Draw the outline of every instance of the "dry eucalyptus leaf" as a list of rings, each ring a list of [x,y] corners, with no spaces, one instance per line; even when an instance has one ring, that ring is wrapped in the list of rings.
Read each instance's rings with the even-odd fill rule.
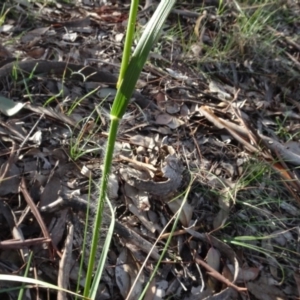
[[[133,202],[135,206],[139,209],[143,211],[146,211],[150,209],[149,197],[147,192],[138,190],[138,189],[126,183],[125,182],[124,188],[126,196],[130,198]]]
[[[161,114],[156,117],[156,124],[163,125],[167,125],[169,128],[174,129],[175,129],[184,124],[185,123],[181,120],[177,118],[167,114]]]
[[[145,296],[144,300],[155,300],[166,299],[164,298],[166,295],[166,291],[169,285],[169,283],[165,280],[163,280],[156,282],[154,278],[151,283]]]
[[[272,241],[274,241],[279,245],[282,247],[286,246],[287,241],[285,237],[282,232],[282,230],[277,230],[275,231],[270,234],[272,237]]]
[[[105,87],[103,87],[97,91],[97,96],[98,96],[103,99],[113,100],[115,96],[117,91],[116,90],[116,89]]]
[[[294,143],[292,143],[285,145],[273,139],[261,134],[259,134],[262,139],[268,144],[268,147],[276,153],[278,153],[283,160],[297,166],[300,165],[300,156],[298,148],[296,147]]]
[[[228,245],[214,237],[210,235],[209,236],[206,234],[202,234],[192,229],[186,228],[183,229],[194,237],[199,239],[202,241],[210,244],[220,251],[223,257],[226,257],[234,267],[234,271],[233,278],[232,282],[234,283],[235,282],[237,277],[238,277],[238,273],[239,265],[237,257],[235,253]]]
[[[172,114],[178,113],[180,110],[180,105],[178,103],[174,102],[170,103],[167,103],[166,108],[167,113]]]
[[[72,28],[72,30],[78,30],[80,28],[85,28],[89,27],[90,23],[90,17],[88,16],[83,18],[77,19],[72,19],[72,20],[60,23],[58,23],[64,27],[68,28]]]
[[[149,169],[147,173],[146,169],[141,171],[133,168],[121,168],[120,173],[125,182],[130,185],[138,189],[138,190],[147,192],[153,195],[164,196],[173,193],[178,189],[181,184],[182,180],[182,175],[183,169],[181,161],[177,157],[173,155],[168,155],[165,159],[160,174],[157,174],[156,178],[153,178]]]
[[[117,260],[117,265],[115,271],[116,281],[120,291],[124,299],[133,300],[138,299],[141,294],[144,280],[144,276],[140,275],[129,297],[128,298],[128,294],[135,280],[139,270],[138,265],[132,257],[131,253],[124,247]]]
[[[14,164],[11,164],[8,170],[5,175],[5,178],[2,179],[0,183],[0,196],[4,196],[10,193],[18,193],[19,183],[20,185],[20,171],[18,167]],[[2,159],[2,163],[0,169],[0,174],[3,174],[7,166],[7,162],[4,162]]]
[[[60,177],[56,174],[54,174],[46,184],[46,185],[40,198],[40,205],[42,206],[46,206],[50,204],[54,201],[58,199],[60,188],[61,190],[61,182]]]
[[[76,32],[68,32],[70,33],[65,33],[62,38],[66,41],[73,42],[77,39],[77,35],[78,36]]]
[[[30,31],[23,35],[21,39],[22,43],[26,43],[30,42],[36,38],[40,38],[42,34],[43,35],[48,31],[50,27],[41,27]]]
[[[190,115],[191,114],[190,111],[189,107],[185,104],[181,106],[180,109],[180,114],[182,117],[186,117]]]
[[[157,299],[155,294],[156,290],[155,282],[156,284],[155,276],[150,283],[148,287],[147,291],[145,295],[144,300],[152,300]],[[159,299],[161,299],[160,297]]]
[[[188,227],[190,223],[192,217],[193,211],[193,207],[189,204],[186,202],[183,207],[181,212],[179,216],[179,219],[182,225],[186,227]],[[171,210],[174,214],[177,212],[181,205],[183,200],[181,199],[177,199],[168,203],[168,205]]]
[[[220,209],[216,217],[215,217],[213,221],[213,225],[214,229],[219,228],[224,225],[229,215],[230,207],[230,203],[227,197],[221,196],[220,196],[218,200],[218,202]]]
[[[115,174],[111,174],[109,175],[108,186],[108,196],[110,200],[116,199],[118,198],[119,182],[118,178]]]
[[[9,32],[13,30],[14,26],[15,25],[6,24],[2,26],[0,26],[0,32]]]
[[[199,57],[201,53],[202,49],[202,46],[199,44],[192,44],[190,48],[191,52],[193,53],[194,57]]]
[[[115,41],[117,42],[121,42],[122,41],[124,37],[124,33],[119,33],[115,35]]]
[[[251,267],[248,267],[244,268],[239,268],[238,272],[238,276],[236,282],[237,283],[241,283],[249,281],[252,281],[256,279],[260,273],[260,272],[259,268]],[[232,273],[233,271],[234,267],[230,264],[227,264],[227,266]]]
[[[44,48],[40,47],[35,47],[33,48],[28,51],[27,50],[27,55],[28,55],[33,58],[36,59],[42,59],[42,57],[45,53],[46,52]]]
[[[300,275],[298,273],[294,273],[294,277],[297,287],[298,292],[298,296],[300,296]]]
[[[153,223],[151,222],[147,219],[147,215],[146,213],[139,210],[133,204],[129,204],[128,207],[130,212],[138,218],[141,222],[150,232],[154,233],[156,229]]]
[[[7,116],[12,116],[19,112],[19,111],[27,104],[18,102],[13,101],[10,99],[0,95],[0,112]]]
[[[147,148],[147,149],[151,147],[151,148],[154,147],[155,143],[152,137],[149,137],[140,135],[137,135],[130,137],[130,143],[136,145],[141,146]]]
[[[219,271],[220,267],[220,258],[221,256],[219,250],[214,247],[210,247],[210,248],[207,253],[206,260],[207,264],[211,267],[217,271]]]
[[[270,284],[267,278],[261,276],[258,280],[254,281],[250,281],[246,283],[246,287],[247,287],[249,292],[253,295],[259,300],[275,300],[273,299],[280,300],[286,300],[287,298],[285,294],[283,292],[281,288],[275,286]]]
[[[295,208],[297,207],[285,201],[282,201],[280,204],[280,208],[284,210],[289,214],[295,217],[298,216],[299,216],[300,212],[298,208]]]
[[[175,129],[185,124],[185,122],[177,118],[173,117],[172,121],[168,124],[168,127],[172,128],[170,129]]]
[[[211,247],[208,251],[206,258],[206,260],[207,264],[215,270],[219,272],[220,266],[220,260],[221,256],[219,250],[213,247]],[[216,290],[218,284],[218,280],[210,276],[208,279],[207,285],[213,290]]]
[[[115,269],[116,282],[123,297],[125,299],[129,291],[131,284],[131,280],[130,275],[129,275],[127,270],[128,268],[126,264],[127,258],[127,252],[128,250],[124,248],[122,252],[120,254],[117,260],[117,265]]]
[[[223,89],[222,85],[221,85],[214,81],[211,81],[209,84],[209,88],[210,92],[215,93],[217,93],[219,98],[222,100],[227,100],[232,98],[230,94],[229,94]]]
[[[159,114],[156,118],[156,124],[163,125],[167,125],[171,122],[173,117],[171,115],[167,114]]]
[[[166,70],[170,75],[176,79],[185,80],[189,79],[189,77],[185,75],[180,72],[175,71],[169,68],[166,68]]]

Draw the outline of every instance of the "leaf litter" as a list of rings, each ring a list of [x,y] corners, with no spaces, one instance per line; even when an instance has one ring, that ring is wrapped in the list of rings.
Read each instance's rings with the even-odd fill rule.
[[[137,282],[136,277],[148,253],[162,231],[181,204],[181,196],[193,177],[193,186],[166,255],[146,294],[147,299],[159,299],[172,296],[187,299],[287,299],[299,297],[299,249],[297,241],[299,234],[299,125],[299,45],[297,16],[300,11],[299,4],[288,0],[282,5],[265,1],[258,6],[235,1],[190,3],[179,3],[169,18],[162,37],[155,46],[143,73],[139,87],[143,95],[151,99],[152,107],[142,109],[132,101],[120,129],[111,178],[109,196],[113,200],[117,216],[116,233],[98,293],[99,299],[125,299],[136,280],[130,299],[137,299],[152,272],[169,231],[159,239]],[[34,252],[34,270],[38,272],[38,278],[76,291],[88,194],[89,173],[95,182],[99,181],[108,128],[109,96],[114,93],[113,88],[87,82],[83,76],[82,81],[44,74],[34,74],[14,74],[11,80],[1,80],[0,88],[1,134],[1,258],[1,273],[23,275],[22,267],[28,260],[29,250]],[[0,68],[9,62],[36,59],[62,61],[83,65],[89,64],[113,74],[118,74],[129,3],[114,1],[101,6],[84,0],[81,6],[53,3],[42,8],[39,3],[23,3],[17,6],[8,5],[1,29]],[[143,28],[156,2],[149,1],[140,12],[138,28]],[[46,297],[43,289],[30,289],[30,298],[39,293]],[[68,296],[51,291],[51,296],[63,299]],[[91,198],[96,202],[97,187],[93,187]],[[32,20],[30,29],[24,27],[28,18]],[[79,284],[84,286],[84,269]],[[130,172],[135,172],[134,178],[126,179]],[[7,291],[13,300],[17,294]],[[99,96],[104,99],[99,106]],[[89,172],[79,172],[85,167]],[[15,20],[15,12],[21,17]],[[4,287],[13,287],[5,282]]]

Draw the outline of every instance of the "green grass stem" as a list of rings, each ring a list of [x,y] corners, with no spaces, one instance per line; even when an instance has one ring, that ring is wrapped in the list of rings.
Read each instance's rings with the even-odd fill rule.
[[[128,20],[126,37],[124,47],[122,59],[121,70],[120,68],[119,79],[117,85],[117,87],[119,87],[124,77],[129,61],[131,53],[131,49],[134,36],[136,19],[137,15],[139,0],[132,0],[132,3],[130,7],[129,19]]]
[[[94,269],[96,253],[98,248],[99,231],[101,230],[103,212],[104,208],[104,203],[107,193],[108,180],[114,151],[114,147],[117,135],[119,123],[125,112],[136,84],[153,44],[157,41],[164,23],[176,1],[174,0],[167,1],[162,1],[158,6],[152,17],[148,23],[139,41],[132,57],[128,65],[126,61],[124,63],[126,70],[124,77],[119,86],[117,92],[110,115],[111,121],[104,163],[104,167],[100,187],[100,191],[98,201],[98,206],[95,218],[92,242],[84,292],[84,296],[86,297],[91,294],[91,286]],[[108,248],[104,249],[101,254],[105,261],[107,254]],[[106,243],[110,243],[111,236],[107,235],[107,239]],[[135,26],[135,22],[130,22],[131,26]],[[96,274],[97,278],[98,277],[102,275]],[[98,272],[102,272],[101,267]],[[97,288],[95,285],[93,289]]]

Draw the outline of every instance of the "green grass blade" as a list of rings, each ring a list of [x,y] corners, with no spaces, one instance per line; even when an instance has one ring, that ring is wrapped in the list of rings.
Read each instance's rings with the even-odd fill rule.
[[[107,148],[104,161],[104,165],[101,183],[100,187],[100,191],[97,210],[94,223],[95,224],[93,232],[91,249],[86,278],[86,282],[84,292],[84,296],[88,297],[90,290],[94,268],[97,249],[98,249],[99,231],[101,230],[103,213],[104,209],[104,202],[106,198],[107,189],[108,183],[108,178],[110,170],[114,150],[114,146],[116,138],[118,126],[119,123],[117,119],[112,119],[109,133],[108,140]],[[102,254],[105,258],[109,249],[103,249]],[[110,243],[110,240],[107,242]]]
[[[101,278],[102,273],[105,265],[106,258],[102,255],[101,255],[97,270],[96,270],[94,279],[91,287],[89,296],[92,300],[96,298],[97,291]],[[106,199],[107,203],[109,207],[111,214],[111,222],[107,233],[107,237],[104,244],[103,249],[104,253],[109,251],[110,242],[112,238],[114,229],[115,222],[114,211],[111,203],[107,197]]]
[[[4,274],[0,274],[0,282],[3,281],[20,282],[24,284],[26,283],[30,285],[27,286],[27,288],[31,288],[36,286],[37,285],[44,288],[51,289],[59,291],[63,291],[71,295],[80,297],[81,298],[85,299],[89,299],[88,297],[84,297],[78,294],[49,283],[39,280],[26,277],[19,276],[13,275]]]
[[[29,271],[30,271],[31,263],[33,257],[33,253],[34,252],[30,251],[30,255],[29,255],[26,267],[24,274],[24,277],[28,277]],[[25,292],[25,285],[23,282],[22,287],[19,291],[18,300],[22,300]]]
[[[122,61],[119,77],[118,83],[116,84],[118,88],[123,79],[128,65],[131,53],[131,48],[134,35],[136,19],[137,15],[139,0],[132,0],[132,3],[130,7],[130,11],[129,16],[127,29],[126,38],[124,46]]]
[[[98,238],[99,238],[99,230],[101,230],[103,210],[104,210],[104,202],[106,198],[108,180],[117,134],[119,122],[124,114],[138,79],[152,46],[158,38],[164,22],[176,1],[174,0],[162,1],[157,8],[153,16],[149,22],[141,38],[125,73],[124,79],[122,80],[113,104],[112,110],[110,115],[111,121],[107,146],[104,163],[104,167],[101,181],[97,212],[96,213],[94,230],[93,231],[92,243],[86,278],[86,283],[84,291],[84,296],[88,296],[90,294],[90,290],[96,255]],[[108,249],[104,249],[102,253],[103,257],[106,258]],[[101,277],[101,274],[96,275]]]
[[[176,2],[176,0],[171,0],[167,1],[161,1],[154,14],[149,22],[146,27],[138,43],[133,55],[117,93],[111,112],[111,115],[120,119],[121,119],[125,112],[129,101],[141,72],[151,49],[158,38],[161,30],[166,19],[173,6]]]

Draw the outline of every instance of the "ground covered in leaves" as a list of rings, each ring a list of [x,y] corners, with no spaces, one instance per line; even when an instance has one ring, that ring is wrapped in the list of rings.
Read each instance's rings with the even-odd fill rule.
[[[183,200],[187,199],[169,246],[154,278],[147,289],[145,299],[298,299],[300,292],[299,254],[300,186],[298,167],[300,163],[299,125],[300,115],[300,4],[292,0],[274,1],[264,0],[232,1],[179,1],[166,22],[161,38],[153,48],[120,128],[110,180],[109,197],[115,208],[117,221],[105,272],[98,293],[98,299],[137,299],[148,282],[171,230],[175,215]],[[90,233],[93,223],[93,203],[88,223],[82,275],[78,275],[83,239],[87,201],[97,202],[97,190],[109,124],[109,112],[115,91],[109,79],[95,79],[91,66],[109,76],[118,75],[130,1],[105,1],[101,5],[89,0],[70,3],[55,1],[20,1],[10,0],[3,5],[0,17],[0,127],[1,133],[0,208],[0,274],[17,275],[38,279],[75,292],[82,292]],[[73,299],[71,295],[31,285],[25,292],[23,299]],[[142,1],[136,26],[137,40],[157,5],[156,1]],[[18,298],[20,284],[1,278],[1,300]],[[21,63],[34,60],[49,61],[42,70],[34,62],[29,72]],[[60,73],[54,62],[66,62]]]

